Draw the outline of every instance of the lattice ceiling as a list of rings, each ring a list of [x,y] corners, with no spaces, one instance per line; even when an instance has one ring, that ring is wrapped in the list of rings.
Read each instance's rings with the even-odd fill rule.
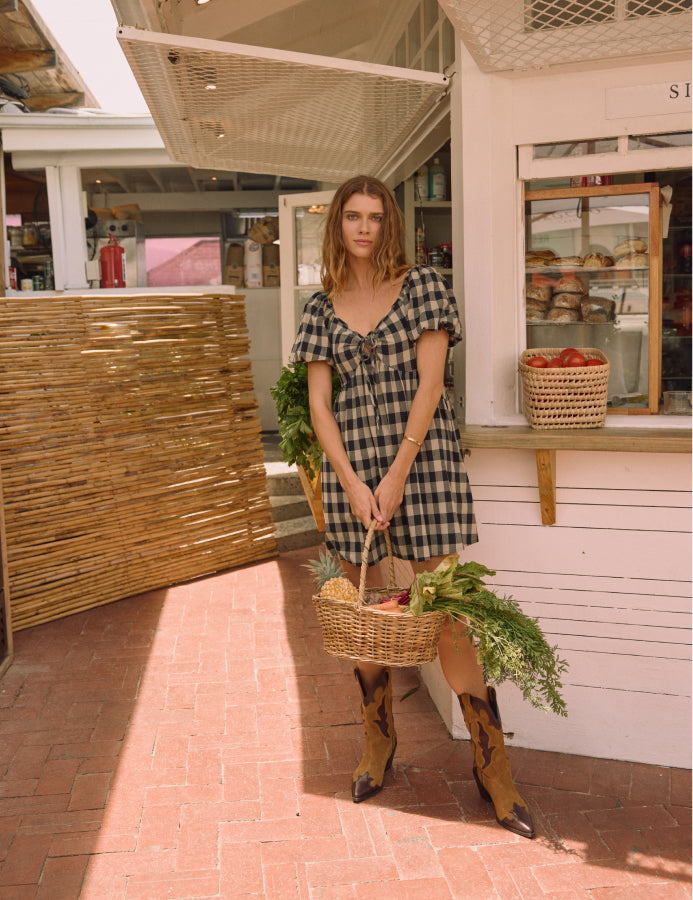
[[[273,173],[336,182],[360,172],[377,174],[446,93],[447,79],[442,75],[308,55],[151,32],[123,27],[117,35],[171,158],[195,167]]]
[[[482,71],[530,70],[568,63],[624,58],[661,52],[691,51],[691,0],[584,0],[578,3],[567,0],[439,0],[440,4]]]

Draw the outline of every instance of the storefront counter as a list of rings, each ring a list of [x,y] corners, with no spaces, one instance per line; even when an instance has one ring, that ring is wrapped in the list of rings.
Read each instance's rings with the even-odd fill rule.
[[[607,427],[592,429],[571,429],[539,430],[526,426],[460,426],[459,431],[462,444],[465,449],[478,448],[534,450],[536,455],[538,489],[543,526],[556,524],[556,450],[668,453],[691,453],[691,428],[641,428]]]
[[[463,448],[485,447],[490,448],[515,449],[589,450],[630,452],[691,453],[692,427],[651,427],[647,428],[604,427],[592,429],[564,429],[540,430],[525,426],[488,426],[460,425],[459,432]],[[681,416],[681,422],[686,420]]]

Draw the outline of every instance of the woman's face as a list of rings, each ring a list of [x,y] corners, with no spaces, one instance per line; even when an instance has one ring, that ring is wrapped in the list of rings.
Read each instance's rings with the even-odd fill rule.
[[[379,242],[384,213],[382,201],[376,197],[355,193],[350,196],[344,203],[342,211],[342,232],[347,252],[354,258],[368,259]]]

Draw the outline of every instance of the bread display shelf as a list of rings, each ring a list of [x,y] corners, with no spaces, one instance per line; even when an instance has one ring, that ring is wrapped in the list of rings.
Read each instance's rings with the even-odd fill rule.
[[[538,338],[530,330],[537,325],[570,325],[575,331],[563,329],[550,337],[548,328],[540,329],[548,344],[600,341],[611,332],[590,329],[591,339],[579,330],[584,325],[606,325],[618,332],[618,339],[609,345],[614,377],[610,390],[619,397],[645,397],[644,405],[640,402],[608,409],[611,414],[644,415],[658,414],[661,388],[662,324],[662,201],[659,186],[656,182],[524,190],[525,249],[523,286],[528,347]]]
[[[594,275],[606,272],[649,272],[650,266],[644,266],[635,267],[631,266],[617,266],[619,265],[596,267],[587,267],[575,265],[568,265],[564,266],[526,266],[526,275],[532,275],[548,273],[561,274],[568,272],[582,273],[590,275]]]
[[[585,325],[589,326],[606,325],[613,327],[616,323],[616,318],[612,320],[600,322],[596,321],[576,320],[578,321],[566,321],[542,319],[535,319],[527,320],[527,323],[533,326],[540,326],[544,325],[553,326],[566,326]]]

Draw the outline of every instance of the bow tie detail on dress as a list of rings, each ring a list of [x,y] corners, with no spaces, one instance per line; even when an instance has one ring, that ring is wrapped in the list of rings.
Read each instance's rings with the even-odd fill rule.
[[[378,343],[376,338],[373,334],[369,334],[361,341],[361,357],[363,362],[367,362],[372,361],[378,363],[380,362],[378,348]]]

